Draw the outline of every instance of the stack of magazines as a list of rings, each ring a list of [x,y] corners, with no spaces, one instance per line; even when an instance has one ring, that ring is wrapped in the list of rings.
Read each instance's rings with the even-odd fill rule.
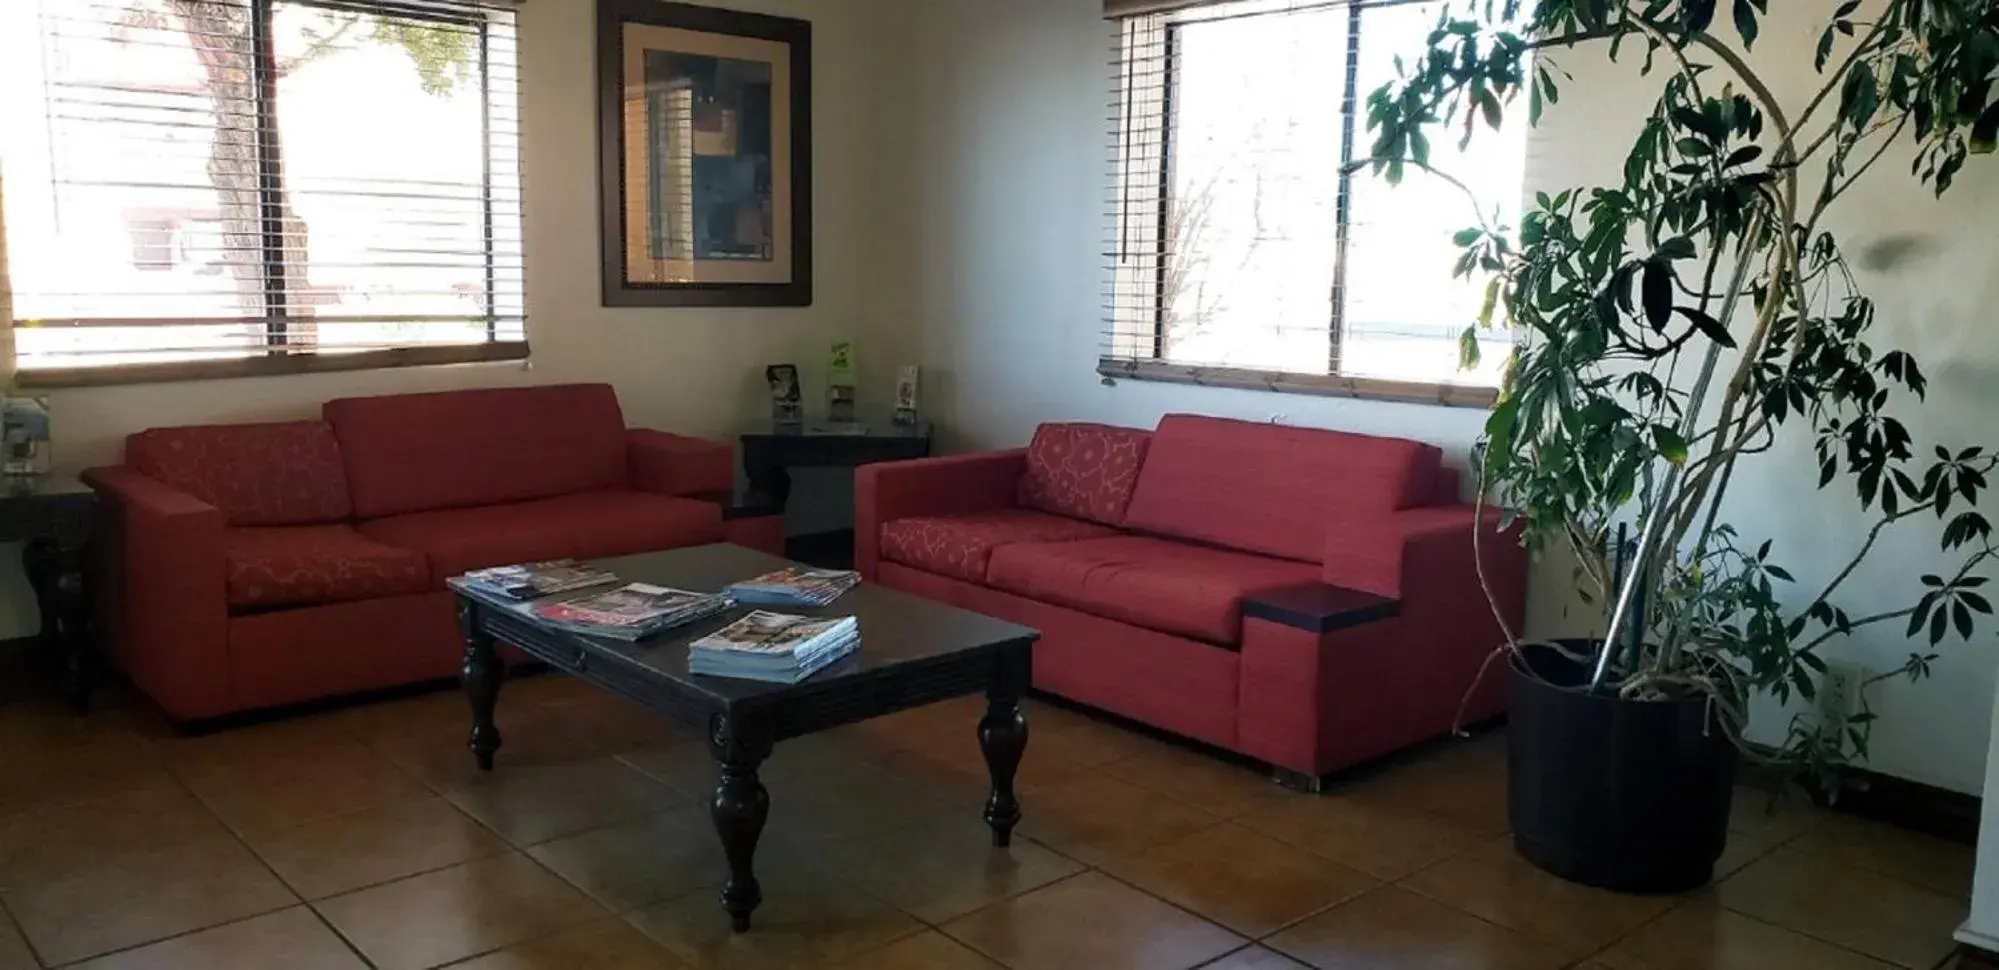
[[[823,619],[758,611],[690,644],[689,669],[691,673],[783,683],[796,683],[854,651],[859,645],[858,624],[853,617]]]
[[[617,577],[609,571],[581,564],[571,558],[473,570],[457,578],[458,583],[472,590],[507,600],[526,600],[615,582]]]
[[[574,632],[636,641],[661,631],[694,622],[732,608],[736,603],[725,594],[701,593],[639,583],[632,583],[615,589],[527,605],[522,607],[539,621]]]
[[[742,603],[799,606],[825,606],[834,601],[859,582],[858,572],[844,570],[818,569],[803,566],[792,566],[727,586],[724,591]]]

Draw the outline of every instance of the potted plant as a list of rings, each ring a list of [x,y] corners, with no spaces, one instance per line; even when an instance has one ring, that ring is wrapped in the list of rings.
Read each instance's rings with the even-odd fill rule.
[[[1623,56],[1658,92],[1639,120],[1619,182],[1538,193],[1513,229],[1485,222],[1457,233],[1458,275],[1486,282],[1483,319],[1463,335],[1465,363],[1476,362],[1481,327],[1509,326],[1515,336],[1500,396],[1486,423],[1478,471],[1534,552],[1572,557],[1579,598],[1601,611],[1600,639],[1528,644],[1507,630],[1513,690],[1509,806],[1519,851],[1541,867],[1583,883],[1634,891],[1678,891],[1707,882],[1724,843],[1737,757],[1824,778],[1865,753],[1873,719],[1863,686],[1853,713],[1827,719],[1808,708],[1828,676],[1826,648],[1877,625],[1914,641],[1906,664],[1879,677],[1924,677],[1944,640],[1969,639],[1992,612],[1984,573],[1994,554],[1991,525],[1978,510],[1999,453],[1963,442],[1918,442],[1897,413],[1926,395],[1926,376],[1910,353],[1879,344],[1875,310],[1824,218],[1861,183],[1912,176],[1942,196],[1970,157],[1992,151],[1999,128],[1999,5],[1985,0],[1827,0],[1809,5],[1821,29],[1815,49],[1764,55],[1810,58],[1818,79],[1805,99],[1781,102],[1750,61],[1770,0],[1452,0],[1424,49],[1366,103],[1372,149],[1361,165],[1392,181],[1430,169],[1431,137],[1475,138],[1522,109],[1533,123],[1560,98],[1564,56]],[[1728,495],[1738,465],[1794,438],[1814,444],[1817,468],[1799,468],[1800,486],[1837,494],[1863,522],[1847,559],[1808,584],[1796,581],[1774,546],[1730,525]],[[1856,573],[1885,534],[1910,528],[1934,534],[1946,566],[1907,581],[1905,606],[1869,612],[1850,607]],[[1785,732],[1749,732],[1749,700],[1766,693],[1795,711]]]

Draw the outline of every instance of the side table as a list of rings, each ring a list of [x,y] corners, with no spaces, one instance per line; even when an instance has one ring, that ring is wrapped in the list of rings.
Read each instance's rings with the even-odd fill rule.
[[[926,421],[905,425],[875,418],[850,422],[804,422],[792,425],[767,422],[742,435],[743,466],[752,494],[773,504],[781,513],[791,491],[790,467],[855,467],[870,463],[928,457],[931,450],[931,425]]]
[[[88,711],[90,696],[100,674],[100,661],[92,621],[93,591],[89,568],[96,506],[93,492],[75,477],[47,476],[30,480],[10,480],[0,487],[0,541],[23,541],[22,563],[27,579],[33,589],[41,617],[40,638],[43,650],[56,662],[69,703],[81,714]]]

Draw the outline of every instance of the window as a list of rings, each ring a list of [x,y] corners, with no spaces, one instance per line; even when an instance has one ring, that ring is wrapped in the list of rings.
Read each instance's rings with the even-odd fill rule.
[[[1420,55],[1444,2],[1254,0],[1199,4],[1166,0],[1106,0],[1117,23],[1118,47],[1114,73],[1108,325],[1099,368],[1106,375],[1484,405],[1493,399],[1508,334],[1488,334],[1480,367],[1460,369],[1459,337],[1478,317],[1484,289],[1452,277],[1455,232],[1479,221],[1463,189],[1412,168],[1398,186],[1343,167],[1368,152],[1364,99],[1398,74],[1397,58]],[[1523,190],[1526,126],[1509,122],[1507,129],[1481,132],[1468,146],[1434,144],[1430,164],[1465,183],[1489,217],[1512,226]]]
[[[517,358],[527,356],[513,13],[473,0],[8,0],[0,5],[0,169],[17,364],[23,383],[41,386]]]

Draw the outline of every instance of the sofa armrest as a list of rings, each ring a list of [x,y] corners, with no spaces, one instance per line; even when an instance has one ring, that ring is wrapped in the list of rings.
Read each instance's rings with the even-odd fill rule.
[[[1505,639],[1480,583],[1473,557],[1473,530],[1483,529],[1478,545],[1500,612],[1517,633],[1524,612],[1526,557],[1516,530],[1498,530],[1500,513],[1463,504],[1410,509],[1369,521],[1343,522],[1329,539],[1323,574],[1328,586],[1347,588],[1340,596],[1320,592],[1328,607],[1368,594],[1399,601],[1398,613],[1347,626],[1308,623],[1312,596],[1269,605],[1246,600],[1241,664],[1238,739],[1245,753],[1313,777],[1450,731],[1461,709],[1468,724],[1504,710],[1506,677],[1481,669]]]
[[[233,709],[232,676],[229,663],[224,543],[226,520],[220,509],[123,465],[86,470],[82,479],[96,491],[108,515],[107,539],[112,588],[105,604],[114,653],[130,678],[173,718],[184,720],[213,716]]]
[[[1479,666],[1489,652],[1505,643],[1500,620],[1517,635],[1524,622],[1528,562],[1519,527],[1501,529],[1502,510],[1461,504],[1414,508],[1335,532],[1329,542],[1323,573],[1326,582],[1402,599],[1410,638],[1423,638],[1427,648],[1447,651],[1448,659],[1439,661],[1437,669]],[[1470,672],[1458,674],[1462,687],[1471,685]],[[1497,705],[1499,696],[1480,698],[1484,706]]]
[[[677,496],[688,496],[726,492],[734,486],[733,450],[728,444],[648,429],[631,429],[626,432],[629,466],[634,487],[644,491]]]
[[[881,525],[900,518],[968,513],[1013,507],[1018,483],[1025,470],[1025,448],[872,464],[859,467],[855,474],[855,566],[865,578],[873,580]]]

